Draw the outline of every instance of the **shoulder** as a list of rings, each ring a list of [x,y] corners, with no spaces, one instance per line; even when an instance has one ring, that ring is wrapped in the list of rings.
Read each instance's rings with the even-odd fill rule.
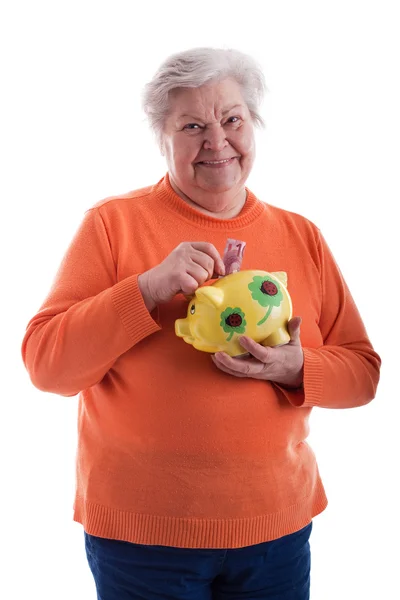
[[[281,208],[270,204],[266,204],[266,211],[268,218],[278,226],[280,226],[293,232],[303,236],[310,236],[317,244],[321,234],[319,227],[311,220],[305,216],[298,213]]]
[[[143,200],[145,201],[153,195],[154,186],[147,186],[145,187],[130,191],[126,193],[106,197],[92,205],[88,210],[99,209],[104,209],[111,208],[116,205],[119,205],[127,203],[139,203]]]
[[[97,226],[104,227],[108,233],[109,237],[117,236],[123,236],[125,232],[131,232],[132,234],[144,228],[153,226],[155,221],[155,217],[158,213],[159,202],[156,194],[157,184],[140,188],[124,193],[106,197],[90,206],[86,209],[84,218],[89,222],[96,222]]]

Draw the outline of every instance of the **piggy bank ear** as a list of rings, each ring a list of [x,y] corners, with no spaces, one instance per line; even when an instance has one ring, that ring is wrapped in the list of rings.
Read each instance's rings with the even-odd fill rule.
[[[207,286],[196,289],[195,295],[198,300],[203,302],[214,307],[218,308],[222,305],[224,298],[224,292],[219,288],[214,287],[210,286]]]
[[[287,273],[282,271],[278,272],[271,272],[271,276],[272,275],[278,279],[286,288],[287,286]]]

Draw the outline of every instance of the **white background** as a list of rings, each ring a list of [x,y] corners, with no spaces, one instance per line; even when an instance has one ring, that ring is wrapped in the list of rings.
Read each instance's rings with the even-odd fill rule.
[[[253,55],[263,66],[269,91],[262,109],[268,128],[258,136],[258,157],[247,184],[262,200],[304,214],[320,227],[332,249],[353,294],[374,345],[383,358],[381,382],[376,399],[365,407],[348,410],[315,409],[312,413],[310,443],[316,454],[329,500],[327,511],[315,518],[312,536],[312,600],[388,600],[399,598],[399,496],[394,492],[399,483],[398,295],[398,231],[400,120],[398,1],[294,1],[190,2],[78,1],[11,1],[2,3],[0,18],[1,91],[2,356],[1,481],[1,597],[8,600],[36,597],[42,600],[96,600],[94,583],[86,561],[82,526],[72,521],[77,400],[40,392],[32,386],[21,361],[20,346],[27,322],[35,314],[48,291],[60,261],[85,210],[100,199],[157,182],[167,170],[141,113],[140,92],[162,61],[172,52],[205,45],[236,48]]]

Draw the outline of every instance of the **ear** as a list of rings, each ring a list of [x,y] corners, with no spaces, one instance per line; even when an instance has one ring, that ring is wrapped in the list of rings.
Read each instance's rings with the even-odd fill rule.
[[[165,147],[164,140],[162,132],[157,134],[156,135],[156,140],[158,144],[160,151],[161,155],[164,156],[165,156]]]
[[[195,295],[198,300],[203,302],[216,308],[219,308],[222,304],[224,300],[224,292],[219,288],[211,286],[206,286],[196,289]]]
[[[282,271],[278,272],[271,272],[271,276],[272,275],[278,279],[286,288],[287,286],[287,273]]]

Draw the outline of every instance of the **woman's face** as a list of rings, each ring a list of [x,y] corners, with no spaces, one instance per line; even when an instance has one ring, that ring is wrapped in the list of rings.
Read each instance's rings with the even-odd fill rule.
[[[164,128],[163,139],[163,152],[166,158],[172,186],[198,205],[211,212],[223,215],[234,211],[239,204],[243,205],[245,198],[244,184],[252,168],[255,155],[255,146],[252,120],[238,83],[232,78],[195,88],[182,88],[173,91],[170,96],[170,111]]]

